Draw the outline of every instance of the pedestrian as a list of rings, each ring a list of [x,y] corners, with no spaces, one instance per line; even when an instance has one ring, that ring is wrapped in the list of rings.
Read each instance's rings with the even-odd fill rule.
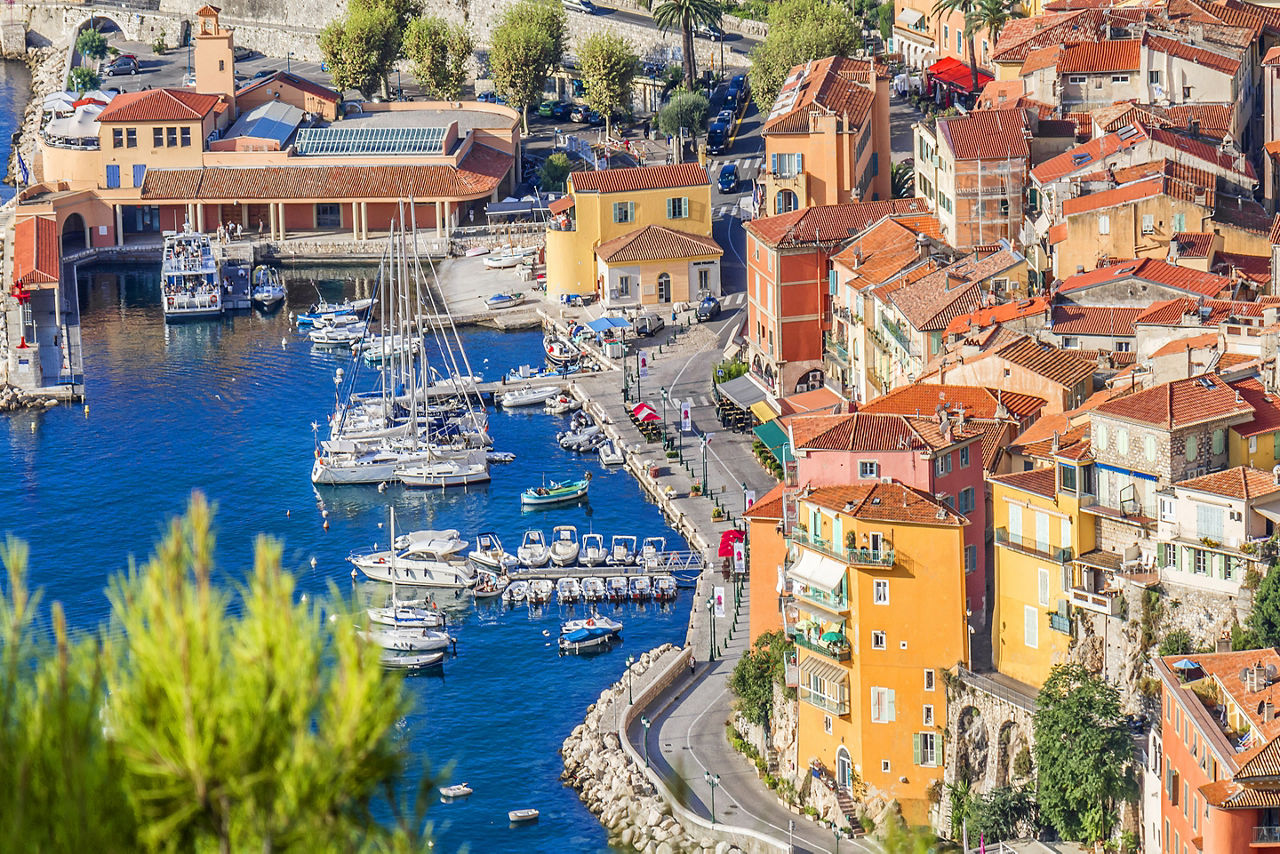
[[[468,215],[469,221],[471,223],[475,222],[474,221],[474,217],[475,211],[474,207],[469,209]]]
[[[689,658],[690,666],[690,674],[691,678],[696,677],[696,659],[693,654],[691,649],[690,660]]]
[[[264,229],[264,222],[260,217],[258,225],[258,233],[260,238],[263,233]]]

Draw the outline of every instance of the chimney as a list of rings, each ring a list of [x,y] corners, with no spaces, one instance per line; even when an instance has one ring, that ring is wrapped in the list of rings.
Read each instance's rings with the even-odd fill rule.
[[[1058,431],[1055,430],[1052,437],[1051,446],[1051,451],[1056,454],[1060,448],[1060,439]]]
[[[1009,412],[1003,403],[1002,398],[1002,390],[997,388],[997,406],[995,412],[996,419],[1007,419],[1011,417]]]
[[[1078,264],[1076,270],[1076,274],[1082,274],[1085,272],[1085,268],[1083,264]]]
[[[1188,129],[1190,134],[1198,136],[1200,133],[1201,125],[1199,119],[1190,119]]]
[[[930,255],[929,250],[929,238],[922,233],[917,235],[916,240],[918,259],[923,262],[928,260]]]
[[[1270,722],[1275,716],[1273,703],[1269,700],[1265,700],[1261,705],[1260,712],[1260,716],[1263,723]]]

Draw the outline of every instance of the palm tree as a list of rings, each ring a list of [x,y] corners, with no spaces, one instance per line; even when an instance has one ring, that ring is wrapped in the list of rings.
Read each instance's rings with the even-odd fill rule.
[[[958,12],[962,14],[967,22],[970,14],[974,11],[980,0],[936,0],[930,15],[936,20],[952,13]],[[975,95],[977,94],[979,81],[974,40],[967,35],[968,29],[967,23],[965,29],[968,51],[969,63],[972,75],[972,88]]]
[[[1019,9],[1015,9],[1009,0],[976,0],[976,2],[965,15],[964,35],[969,41],[972,55],[974,36],[983,31],[987,31],[990,44],[994,46],[998,41],[999,34],[1004,25],[1014,18],[1026,15]]]
[[[653,18],[656,25],[665,32],[679,28],[682,36],[683,69],[685,86],[690,91],[695,91],[697,72],[694,51],[693,28],[698,25],[717,26],[721,19],[721,6],[714,0],[665,0],[653,10]]]

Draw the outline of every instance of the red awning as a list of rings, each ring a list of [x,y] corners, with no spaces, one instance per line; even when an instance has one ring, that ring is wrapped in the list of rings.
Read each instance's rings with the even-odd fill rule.
[[[733,557],[734,544],[741,541],[745,538],[745,534],[742,530],[736,529],[731,529],[723,532],[721,538],[717,556],[722,557]]]
[[[978,72],[978,90],[972,90],[973,76],[970,67],[965,63],[951,57],[947,57],[936,62],[927,70],[928,75],[933,79],[967,92],[981,90],[985,85],[993,80],[992,76],[980,70]]]
[[[566,212],[575,206],[574,196],[568,195],[551,202],[548,206],[549,211],[554,215],[558,215]]]

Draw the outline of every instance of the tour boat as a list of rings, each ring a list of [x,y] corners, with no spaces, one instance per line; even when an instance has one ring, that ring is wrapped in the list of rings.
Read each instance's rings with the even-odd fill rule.
[[[627,599],[630,591],[628,578],[624,576],[612,576],[606,579],[607,599],[612,602],[621,602]]]
[[[550,552],[542,532],[536,529],[526,531],[516,554],[518,562],[521,566],[536,568],[544,566],[550,561]]]
[[[652,580],[653,584],[653,595],[656,600],[661,601],[673,601],[678,595],[678,585],[674,576],[667,574],[654,576]]]
[[[602,465],[608,466],[617,465],[621,465],[625,463],[625,455],[622,443],[612,440],[608,440],[599,446],[598,451],[598,455]]]
[[[476,540],[476,548],[467,555],[474,562],[482,566],[504,571],[514,568],[519,562],[516,556],[505,551],[497,534],[492,532],[484,532],[477,535]]]
[[[579,601],[582,597],[582,590],[580,582],[575,577],[565,577],[557,580],[555,587],[557,601],[562,604],[571,604]]]
[[[218,268],[214,257],[209,235],[192,231],[189,224],[180,232],[165,232],[162,265],[162,304],[166,322],[218,316],[223,312]]]
[[[562,525],[553,528],[552,541],[550,546],[551,560],[556,566],[564,567],[576,563],[579,557],[580,548],[576,526],[570,525]]]
[[[584,578],[581,583],[582,594],[585,601],[589,603],[599,602],[605,598],[605,588],[604,579],[593,576]]]
[[[611,544],[606,563],[612,566],[623,566],[635,564],[636,559],[636,546],[637,540],[635,536],[625,535],[614,535],[611,540]]]
[[[579,560],[583,565],[592,567],[600,565],[605,561],[607,554],[602,535],[594,533],[587,533],[581,537]]]
[[[509,822],[516,823],[528,822],[537,820],[539,816],[539,810],[531,808],[525,808],[508,811]]]
[[[513,307],[522,303],[524,298],[523,293],[519,292],[511,293],[496,293],[486,298],[485,303],[486,308],[490,310],[499,310]]]
[[[523,506],[543,506],[573,501],[586,496],[588,491],[590,477],[589,473],[585,478],[577,481],[551,482],[549,486],[530,488],[521,494],[520,501]]]
[[[251,291],[251,302],[262,311],[270,311],[281,306],[287,294],[281,282],[280,275],[276,269],[265,265],[259,265],[253,272]]]
[[[651,592],[651,583],[648,576],[641,575],[631,576],[630,583],[630,598],[636,601],[643,601],[649,599]]]
[[[440,791],[443,799],[454,799],[468,796],[473,793],[473,789],[465,783],[442,787]]]
[[[447,632],[425,629],[376,628],[363,631],[362,636],[367,640],[385,649],[404,652],[427,652],[447,649],[453,643],[453,639]]]
[[[531,603],[542,603],[549,602],[555,588],[552,582],[548,579],[534,579],[529,582],[529,587],[526,596],[527,600]]]
[[[544,403],[559,393],[559,388],[554,386],[539,387],[528,386],[499,395],[498,404],[505,408],[513,408],[537,405]]]
[[[467,457],[460,459],[440,459],[423,461],[399,467],[395,471],[395,477],[408,487],[444,488],[488,482],[490,478],[488,464],[484,450],[474,450]]]
[[[438,667],[442,664],[445,657],[445,652],[410,653],[406,654],[393,651],[384,651],[380,659],[381,666],[389,670],[399,670],[413,672]]]
[[[528,592],[528,581],[522,580],[515,580],[508,585],[501,595],[502,601],[508,603],[518,603],[525,600]]]

